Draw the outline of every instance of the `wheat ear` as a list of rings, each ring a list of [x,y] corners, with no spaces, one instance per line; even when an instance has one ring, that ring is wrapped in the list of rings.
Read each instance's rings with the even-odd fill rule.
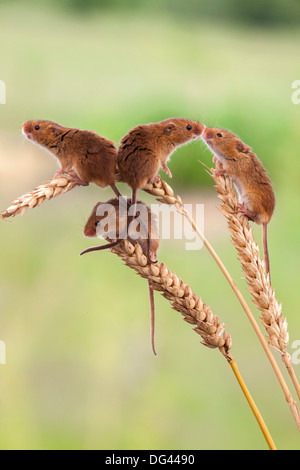
[[[160,292],[170,303],[173,309],[182,314],[185,321],[195,326],[194,331],[202,337],[201,343],[210,348],[218,348],[230,365],[253,412],[256,418],[270,449],[276,449],[275,445],[269,432],[241,376],[236,363],[229,351],[232,345],[230,334],[225,331],[225,325],[219,322],[218,316],[214,315],[209,307],[192,290],[189,285],[184,283],[175,273],[171,273],[167,266],[163,263],[155,265],[151,264],[147,259],[138,243],[133,246],[129,241],[125,240],[110,250],[122,258],[126,265],[133,269],[142,277],[148,279],[152,288]]]
[[[214,176],[212,172],[218,194],[222,202],[220,209],[228,221],[228,226],[232,236],[232,240],[237,251],[252,299],[255,305],[261,312],[261,321],[267,332],[267,339],[271,347],[275,350],[279,352],[291,378],[300,400],[300,387],[291,362],[291,357],[287,350],[289,339],[287,320],[282,316],[282,304],[279,304],[275,296],[275,292],[271,285],[270,276],[265,274],[265,262],[260,258],[259,247],[255,242],[252,229],[246,217],[238,212],[238,198],[232,182],[230,178],[223,176]]]
[[[184,283],[176,274],[170,272],[166,265],[162,263],[158,264],[151,264],[143,253],[142,249],[137,242],[134,247],[128,240],[124,240],[120,243],[111,249],[111,251],[121,257],[125,264],[136,271],[142,277],[147,279],[154,290],[161,292],[164,297],[170,301],[173,309],[181,313],[186,321],[191,324],[196,325],[194,329],[202,338],[202,344],[211,348],[218,348],[225,357],[227,357],[232,344],[231,337],[225,330],[225,325],[219,322],[219,318],[215,315],[213,315],[211,310],[192,290],[189,285]]]
[[[194,230],[203,242],[203,243],[221,270],[234,292],[252,325],[265,351],[273,369],[282,389],[286,399],[299,430],[300,430],[300,414],[296,403],[291,394],[278,365],[273,356],[263,334],[262,333],[249,307],[241,293],[234,282],[228,271],[215,251],[198,227],[192,217],[184,207],[182,200],[179,196],[175,197],[173,190],[165,181],[162,180],[148,185],[143,189],[150,194],[156,196],[158,201],[169,204],[174,204],[178,212],[184,215],[190,223]]]
[[[204,303],[203,300],[194,293],[189,285],[184,283],[175,273],[171,273],[165,264],[162,263],[154,265],[149,262],[137,241],[134,247],[128,240],[124,240],[115,247],[111,248],[111,251],[119,256],[124,261],[126,265],[133,269],[142,277],[147,279],[154,290],[158,291],[170,302],[172,309],[181,313],[185,321],[195,326],[194,331],[202,337],[201,343],[205,346],[213,349],[218,348],[227,361],[230,365],[239,384],[257,421],[270,449],[275,450],[276,448],[271,436],[242,378],[236,363],[232,356],[229,352],[232,345],[231,335],[225,329],[225,325],[219,321],[219,317],[212,313],[211,308]]]
[[[71,178],[65,177],[59,177],[57,178],[51,179],[36,188],[31,192],[26,194],[11,202],[10,206],[4,211],[0,215],[2,219],[10,217],[14,217],[17,215],[22,215],[30,208],[34,208],[39,206],[46,200],[58,196],[67,192],[71,190],[79,184],[75,182]]]
[[[169,300],[173,309],[181,313],[188,323],[195,325],[194,331],[202,337],[202,344],[211,348],[218,348],[230,365],[241,388],[259,425],[268,445],[271,450],[275,450],[276,448],[271,436],[242,378],[235,361],[229,352],[232,344],[231,337],[225,330],[225,325],[220,323],[218,317],[213,315],[210,308],[191,290],[190,286],[185,284],[163,264],[155,265],[149,263],[137,242],[134,248],[129,241],[125,240],[111,250],[123,259],[127,265],[134,269],[143,277],[148,279],[151,286],[154,290],[161,291],[164,297]],[[40,206],[44,201],[65,193],[79,184],[66,176],[49,180],[28,193],[13,201],[8,209],[1,213],[1,219],[24,214],[28,209]],[[172,191],[170,187],[169,192],[171,196]]]

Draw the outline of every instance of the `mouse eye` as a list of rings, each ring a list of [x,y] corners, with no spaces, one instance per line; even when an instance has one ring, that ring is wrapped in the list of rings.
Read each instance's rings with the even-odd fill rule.
[[[39,130],[40,128],[39,124],[38,126],[37,124],[35,127],[35,130]]]
[[[218,137],[222,137],[222,134],[221,133],[217,133],[217,134]]]
[[[188,124],[186,127],[187,130],[191,130],[192,129],[192,125]]]
[[[96,221],[95,224],[96,227],[99,225],[100,221]]]

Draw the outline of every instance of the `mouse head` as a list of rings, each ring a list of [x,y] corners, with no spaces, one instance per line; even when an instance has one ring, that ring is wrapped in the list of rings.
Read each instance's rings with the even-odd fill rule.
[[[95,205],[89,218],[85,226],[84,231],[84,235],[87,237],[96,238],[94,237],[116,238],[116,233],[117,229],[116,225],[117,215],[119,211],[118,204],[119,206],[118,198],[112,199],[106,202],[99,202]]]
[[[205,128],[202,137],[208,146],[216,155],[221,157],[229,155],[242,156],[249,153],[252,149],[250,147],[242,142],[240,138],[228,130],[216,128]]]
[[[84,234],[86,237],[93,238],[97,236],[97,226],[99,222],[99,220],[96,215],[97,209],[99,204],[101,204],[99,201],[94,207],[85,225],[84,230]]]
[[[137,240],[146,256],[148,249],[148,234],[150,243],[149,250],[149,254],[153,262],[157,257],[157,251],[159,247],[159,238],[156,220],[156,216],[151,212],[150,208],[140,201],[137,202],[137,209],[138,215],[132,222],[132,218],[128,212],[127,204],[125,204],[117,198],[111,199],[106,202],[100,202],[95,205],[84,229],[84,236],[93,238],[98,237],[107,238],[111,240],[118,238],[127,239],[134,245]],[[132,204],[129,198],[127,203]]]
[[[163,121],[159,123],[162,127],[164,137],[168,140],[173,144],[177,146],[183,144],[199,137],[200,137],[204,129],[203,125],[196,121],[180,118],[176,118]]]
[[[22,131],[25,136],[30,140],[34,141],[34,142],[47,147],[51,142],[64,133],[66,128],[62,126],[51,121],[41,120],[37,120],[35,121],[29,121],[23,124]]]

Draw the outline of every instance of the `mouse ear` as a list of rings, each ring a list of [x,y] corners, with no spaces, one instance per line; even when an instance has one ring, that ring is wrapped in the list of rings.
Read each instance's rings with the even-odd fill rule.
[[[52,126],[52,128],[51,129],[54,137],[58,137],[62,132],[62,128],[61,130],[60,128],[56,126]]]
[[[246,153],[247,154],[252,151],[251,147],[247,145],[244,145],[244,148],[243,153]]]
[[[172,122],[170,122],[164,126],[163,131],[164,134],[169,135],[171,134],[175,127],[175,124]]]
[[[236,143],[236,149],[240,152],[244,152],[244,145],[239,139]]]
[[[252,150],[251,147],[250,147],[242,142],[243,141],[237,141],[236,145],[236,149],[240,152],[247,154]]]

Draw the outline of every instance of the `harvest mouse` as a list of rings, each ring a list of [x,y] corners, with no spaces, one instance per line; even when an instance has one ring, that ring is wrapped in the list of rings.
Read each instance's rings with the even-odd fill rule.
[[[117,196],[121,196],[115,184],[115,178],[117,155],[117,148],[113,142],[91,131],[65,127],[51,121],[43,120],[37,120],[35,121],[29,121],[23,124],[23,134],[29,139],[45,148],[53,154],[58,160],[61,166],[61,170],[56,173],[55,177],[59,176],[65,173],[71,172],[74,181],[82,185],[88,185],[91,181],[103,188],[109,184]]]
[[[131,223],[127,213],[128,208],[126,203],[121,199],[115,198],[103,203],[96,204],[84,228],[84,235],[87,237],[103,237],[111,241],[108,244],[89,248],[82,252],[81,255],[89,252],[112,247],[119,243],[124,239],[128,239],[134,246],[137,241],[140,245],[144,254],[154,262],[157,260],[157,251],[159,247],[159,239],[156,218],[149,208],[143,202],[138,201],[139,218],[135,220],[140,222],[139,232],[135,230],[136,224]],[[149,281],[148,281],[150,301],[151,319],[151,342],[153,353],[156,355],[154,340],[155,312],[154,301],[154,293]]]
[[[135,214],[135,209],[137,197],[137,190],[144,187],[149,182],[153,182],[159,178],[158,172],[161,167],[171,179],[172,175],[167,165],[167,161],[176,148],[181,145],[199,137],[205,127],[198,122],[180,118],[163,120],[162,122],[139,125],[130,130],[121,140],[118,152],[117,159],[121,180],[127,183],[132,189],[132,204],[134,208],[133,214]]]
[[[225,174],[232,178],[238,193],[240,203],[239,208],[239,212],[243,214],[250,220],[263,225],[263,245],[266,268],[267,273],[270,275],[270,266],[267,242],[267,225],[270,221],[275,207],[275,198],[270,179],[261,163],[250,147],[241,141],[240,138],[228,130],[215,128],[206,128],[201,136],[215,155],[214,159],[216,166],[215,175],[220,175]]]

